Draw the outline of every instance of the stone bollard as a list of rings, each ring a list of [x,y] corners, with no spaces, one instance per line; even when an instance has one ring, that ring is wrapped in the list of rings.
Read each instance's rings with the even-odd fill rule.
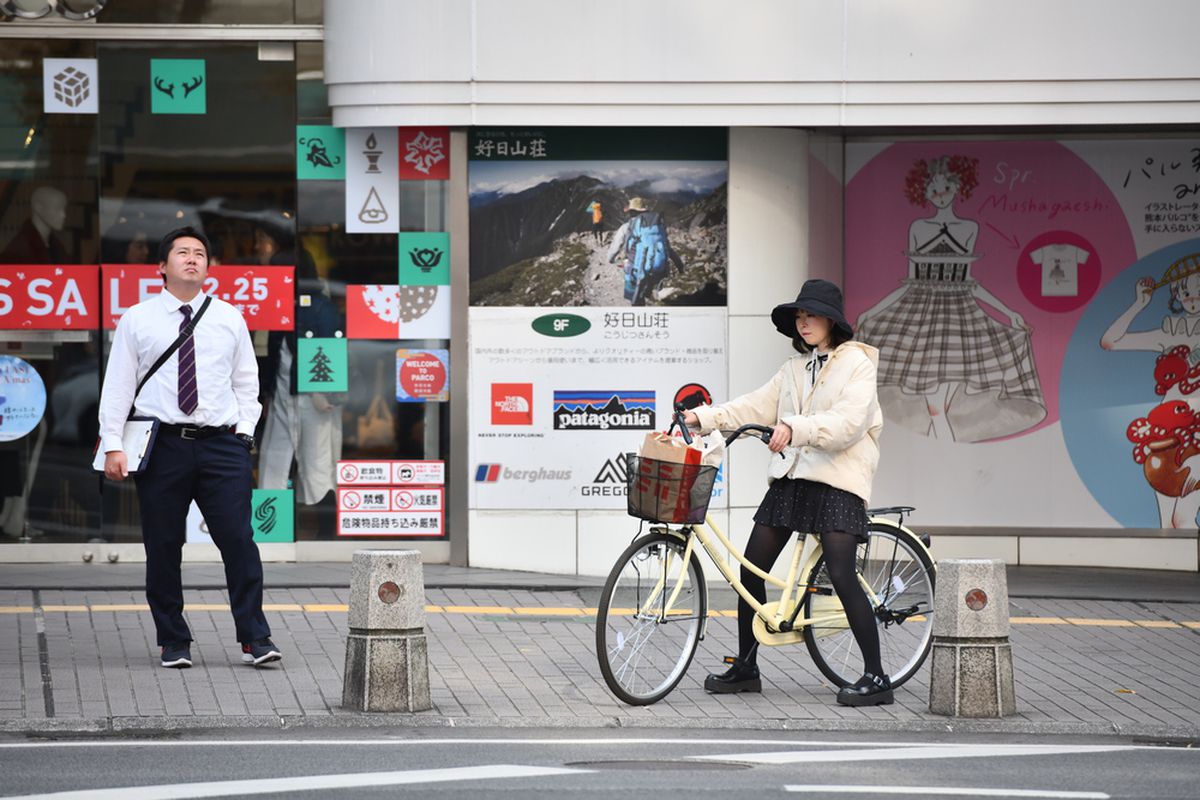
[[[423,629],[425,618],[425,598],[420,551],[374,550],[355,552],[353,556],[349,610],[349,622],[343,691],[343,707],[360,711],[422,711],[432,708],[429,685],[427,643]]]
[[[956,717],[995,718],[1014,714],[1016,710],[1005,562],[997,559],[951,559],[938,562],[936,593],[934,607],[929,709],[932,713]]]

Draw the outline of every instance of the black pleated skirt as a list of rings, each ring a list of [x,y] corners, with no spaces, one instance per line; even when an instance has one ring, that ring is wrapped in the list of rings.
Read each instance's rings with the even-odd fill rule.
[[[865,500],[852,493],[822,483],[801,479],[778,478],[772,482],[754,517],[755,523],[785,528],[802,533],[818,534],[833,531],[840,531],[854,535],[862,542],[866,542],[868,521]]]

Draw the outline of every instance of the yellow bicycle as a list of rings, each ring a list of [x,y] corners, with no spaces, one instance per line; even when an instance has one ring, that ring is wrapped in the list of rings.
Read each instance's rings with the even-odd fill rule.
[[[668,695],[683,678],[705,633],[709,615],[707,586],[695,548],[702,546],[730,586],[755,609],[754,632],[761,646],[782,646],[804,642],[818,669],[838,687],[854,683],[864,671],[861,656],[825,569],[819,536],[805,536],[794,546],[786,579],[780,580],[748,562],[706,512],[717,467],[673,464],[627,455],[629,514],[652,523],[648,534],[638,536],[619,557],[606,580],[599,602],[596,631],[597,656],[604,680],[615,696],[631,705],[649,705]],[[858,577],[872,604],[879,629],[884,668],[896,688],[911,678],[925,662],[931,643],[935,572],[927,535],[919,535],[904,526],[904,517],[915,509],[900,506],[869,510],[868,541],[858,547]],[[741,565],[782,591],[777,600],[761,604],[750,596],[723,555],[731,552]],[[726,437],[727,446],[745,434],[769,442],[771,428],[746,424]],[[679,408],[674,423],[691,442]]]

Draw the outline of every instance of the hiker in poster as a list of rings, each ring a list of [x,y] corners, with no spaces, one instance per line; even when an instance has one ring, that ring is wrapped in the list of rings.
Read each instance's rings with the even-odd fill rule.
[[[624,288],[624,297],[635,306],[645,305],[647,299],[669,271],[668,261],[674,264],[678,272],[682,273],[685,268],[683,262],[670,244],[665,220],[660,214],[650,211],[644,198],[633,197],[624,211],[632,215],[617,231],[608,250],[608,262],[615,263],[623,254]]]
[[[909,228],[906,254],[910,269],[901,286],[858,317],[859,338],[880,348],[879,397],[887,417],[926,436],[960,442],[976,442],[1020,433],[1038,424],[1047,413],[1033,354],[1030,331],[1020,314],[1010,309],[971,276],[971,264],[981,256],[974,251],[980,223],[958,217],[954,211],[955,198],[968,198],[978,183],[978,159],[955,155],[917,160],[906,176],[904,191],[909,202],[921,208],[931,204],[936,212],[931,217],[914,219]],[[1007,326],[989,315],[980,304],[987,304],[1009,320]]]
[[[603,245],[603,211],[601,202],[598,200],[593,200],[586,210],[592,217],[592,231],[596,242]]]
[[[1200,283],[1200,254],[1191,254],[1174,261],[1159,280],[1149,277],[1139,279],[1134,288],[1134,301],[1109,327],[1100,340],[1101,348],[1108,351],[1145,351],[1158,353],[1153,372],[1155,393],[1162,398],[1161,402],[1129,425],[1125,435],[1134,444],[1133,458],[1142,468],[1147,481],[1154,491],[1163,528],[1195,528],[1200,505],[1200,414],[1200,396],[1193,396],[1200,388]],[[1164,317],[1160,327],[1138,331],[1129,331],[1134,320],[1150,303],[1155,290],[1168,286],[1170,315]]]

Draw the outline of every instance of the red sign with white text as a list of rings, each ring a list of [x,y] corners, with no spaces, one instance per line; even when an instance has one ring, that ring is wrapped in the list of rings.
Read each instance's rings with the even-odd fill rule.
[[[216,265],[211,267],[203,288],[206,293],[234,305],[243,315],[250,330],[293,330],[295,325],[294,308],[294,266],[254,266]],[[104,328],[112,329],[127,309],[161,292],[164,286],[157,265],[102,265],[103,305]]]
[[[0,265],[0,330],[56,330],[97,329],[100,317],[100,296],[97,265]]]

